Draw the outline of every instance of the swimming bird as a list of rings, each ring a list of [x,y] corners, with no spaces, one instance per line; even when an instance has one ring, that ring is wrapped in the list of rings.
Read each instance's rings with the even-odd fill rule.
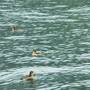
[[[24,30],[20,29],[17,29],[15,25],[11,26],[12,33],[13,32],[22,32]]]
[[[16,27],[15,26],[11,26],[12,32],[15,32],[16,31]]]
[[[38,56],[39,52],[36,51],[36,49],[33,49],[32,52],[32,56]]]
[[[34,71],[30,71],[29,75],[24,76],[24,78],[22,79],[29,80],[34,80],[35,78],[34,79],[35,75]]]

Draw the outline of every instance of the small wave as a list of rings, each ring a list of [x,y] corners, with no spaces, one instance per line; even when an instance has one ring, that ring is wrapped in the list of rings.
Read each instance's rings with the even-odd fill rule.
[[[61,90],[64,89],[69,88],[69,89],[80,88],[81,87],[83,89],[89,87],[90,89],[90,80],[80,80],[82,81],[78,81],[73,83],[66,84],[61,86]],[[78,89],[78,90],[79,90],[80,89]]]
[[[40,67],[35,66],[31,67],[27,67],[16,69],[17,68],[10,69],[6,71],[1,71],[0,76],[0,78],[1,76],[0,81],[3,80],[12,79],[10,78],[14,79],[17,78],[17,75],[21,75],[29,73],[30,70],[32,70],[36,72],[38,74],[44,74],[42,75],[47,74],[59,72],[64,73],[80,73],[78,74],[82,73],[86,73],[84,74],[89,73],[90,73],[90,71],[87,71],[90,69],[89,65],[83,65],[85,66],[72,67],[68,66],[64,66],[59,68],[46,66],[38,66]]]
[[[15,39],[13,40],[21,39],[25,39],[25,36],[12,36],[8,37],[5,37],[5,39]]]
[[[90,7],[84,6],[83,7],[79,7],[67,10],[69,11],[67,12],[80,12],[78,13],[82,12],[86,12],[90,10]]]

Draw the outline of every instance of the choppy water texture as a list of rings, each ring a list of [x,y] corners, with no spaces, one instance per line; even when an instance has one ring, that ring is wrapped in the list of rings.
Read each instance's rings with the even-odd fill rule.
[[[0,0],[0,90],[90,90],[90,29],[90,0]],[[19,79],[24,75],[28,74],[30,70],[34,70],[37,76],[37,80],[36,80],[32,82]],[[31,53],[33,48],[37,49],[39,51],[43,53],[37,57],[32,57]],[[13,32],[11,31],[11,27],[12,25],[16,25],[17,31]]]

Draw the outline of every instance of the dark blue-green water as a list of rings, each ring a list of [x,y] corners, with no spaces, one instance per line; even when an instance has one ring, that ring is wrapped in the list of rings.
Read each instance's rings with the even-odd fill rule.
[[[0,90],[90,90],[90,0],[0,0]],[[28,73],[29,73],[30,70],[34,70],[37,76],[37,78],[34,82],[22,80],[20,78]],[[41,52],[42,54],[37,57],[32,57],[31,53],[33,48],[34,48]],[[12,26],[15,25],[17,29],[16,33],[11,31],[11,26]]]

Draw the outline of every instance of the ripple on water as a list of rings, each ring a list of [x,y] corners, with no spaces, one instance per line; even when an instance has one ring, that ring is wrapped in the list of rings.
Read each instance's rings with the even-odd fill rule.
[[[61,86],[61,90],[66,90],[68,88],[70,90],[78,90],[76,89],[81,90],[85,90],[87,87],[89,90],[90,86],[90,80],[83,80],[79,81],[76,81],[78,82],[66,84]]]
[[[26,0],[28,1],[22,0],[0,0],[0,28],[1,26],[0,33],[0,90],[21,90],[25,89],[30,90],[30,89],[45,90],[85,90],[89,90],[90,88],[90,69],[90,59],[89,48],[90,48],[89,44],[90,38],[89,32],[90,20],[89,22],[90,14],[90,8],[88,4],[89,0],[85,2],[81,2],[81,0],[73,0],[73,4],[71,0],[39,0]],[[21,77],[29,73],[30,70],[34,70],[37,76],[37,82],[33,84],[29,82],[21,80]],[[12,33],[7,30],[13,25],[15,25],[20,27],[23,26],[24,30],[28,30],[27,31],[20,33],[16,32]],[[35,49],[40,50],[46,54],[39,57],[33,57],[31,56],[31,52],[33,48],[37,48]],[[47,64],[42,64],[45,63]]]
[[[5,37],[5,39],[15,39],[13,40],[21,39],[25,39],[25,36],[12,36],[8,37]]]
[[[37,66],[39,67],[35,66],[31,67],[17,68],[10,69],[4,70],[1,71],[0,76],[0,78],[1,76],[0,81],[6,80],[6,81],[10,79],[10,80],[17,79],[18,80],[23,74],[25,74],[29,73],[30,69],[31,70],[35,71],[36,74],[42,74],[44,76],[46,73],[47,75],[53,73],[53,74],[57,73],[61,73],[65,75],[66,74],[81,74],[79,73],[83,74],[87,74],[85,73],[89,74],[90,73],[89,69],[90,69],[90,67],[89,67],[90,65],[84,65],[83,67],[83,65],[81,66],[75,67],[65,66],[58,68],[54,67],[42,66]],[[19,74],[19,78],[18,77]]]
[[[76,12],[81,13],[90,11],[90,7],[86,6],[82,6],[84,7],[79,7],[70,9],[67,11],[72,12]]]

